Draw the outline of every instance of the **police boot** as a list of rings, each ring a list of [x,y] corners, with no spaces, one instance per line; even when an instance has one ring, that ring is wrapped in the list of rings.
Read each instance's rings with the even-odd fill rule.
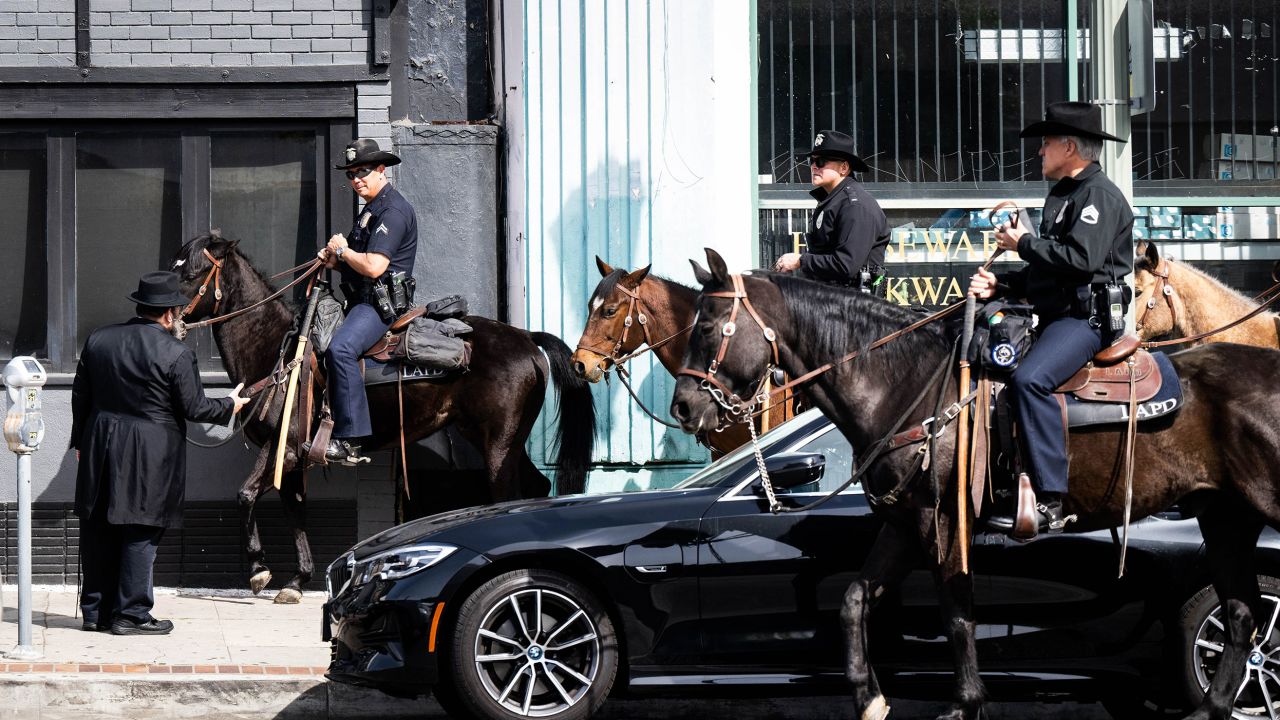
[[[360,448],[340,439],[332,439],[325,452],[325,460],[330,463],[339,463],[352,466],[369,462],[370,458],[360,454]]]

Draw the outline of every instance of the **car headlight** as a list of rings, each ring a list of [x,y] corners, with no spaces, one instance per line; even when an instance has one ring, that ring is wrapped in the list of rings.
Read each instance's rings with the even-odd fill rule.
[[[436,564],[457,550],[455,546],[443,545],[422,545],[395,549],[372,556],[356,564],[353,574],[355,584],[360,585],[376,580],[392,580],[406,577]]]

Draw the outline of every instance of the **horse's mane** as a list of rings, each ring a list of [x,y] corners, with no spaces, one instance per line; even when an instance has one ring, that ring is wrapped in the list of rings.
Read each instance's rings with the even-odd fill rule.
[[[1201,279],[1216,291],[1236,301],[1243,306],[1251,308],[1256,308],[1258,304],[1256,301],[1233,288],[1207,272],[1182,261],[1170,258],[1170,263]],[[1263,314],[1274,315],[1274,312],[1268,311]]]
[[[919,314],[890,302],[858,291],[835,287],[781,273],[757,272],[752,275],[766,279],[777,286],[787,306],[794,326],[796,342],[806,346],[811,357],[825,361],[835,360],[855,349],[863,347],[922,318]],[[932,323],[884,345],[871,354],[891,367],[907,371],[905,376],[926,378],[934,368],[937,354],[947,352],[954,337],[954,329],[950,323]]]

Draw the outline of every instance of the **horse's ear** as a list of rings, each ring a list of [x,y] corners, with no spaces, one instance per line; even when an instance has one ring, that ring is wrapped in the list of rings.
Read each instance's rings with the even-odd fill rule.
[[[718,281],[722,286],[727,286],[731,283],[727,265],[719,253],[710,248],[705,248],[709,268],[714,279]]]
[[[597,267],[602,277],[606,277],[613,272],[614,268],[609,265],[598,255],[595,258]]]
[[[647,276],[651,268],[651,264],[627,274],[620,283],[626,287],[634,289],[640,285]]]
[[[1139,242],[1135,249],[1135,253],[1143,265],[1149,264],[1150,269],[1154,269],[1159,266],[1161,259],[1156,244],[1152,242],[1144,240]]]
[[[711,285],[715,280],[709,271],[701,266],[696,260],[690,259],[689,261],[693,269],[696,281],[705,289]]]

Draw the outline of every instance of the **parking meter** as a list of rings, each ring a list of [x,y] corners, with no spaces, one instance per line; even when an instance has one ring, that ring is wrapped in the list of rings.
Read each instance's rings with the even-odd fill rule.
[[[43,440],[44,428],[41,412],[41,391],[47,379],[47,373],[37,360],[28,356],[18,356],[9,361],[3,371],[3,380],[8,392],[10,407],[4,421],[4,434],[9,450],[17,454],[18,546],[18,646],[6,654],[9,658],[27,660],[39,658],[41,654],[32,644],[32,609],[31,594],[32,572],[31,501],[31,456]]]
[[[44,425],[41,413],[41,392],[48,376],[39,362],[32,357],[18,356],[9,361],[3,371],[3,380],[8,392],[10,407],[4,423],[4,435],[9,451],[21,454],[28,454],[38,449],[44,434]]]

